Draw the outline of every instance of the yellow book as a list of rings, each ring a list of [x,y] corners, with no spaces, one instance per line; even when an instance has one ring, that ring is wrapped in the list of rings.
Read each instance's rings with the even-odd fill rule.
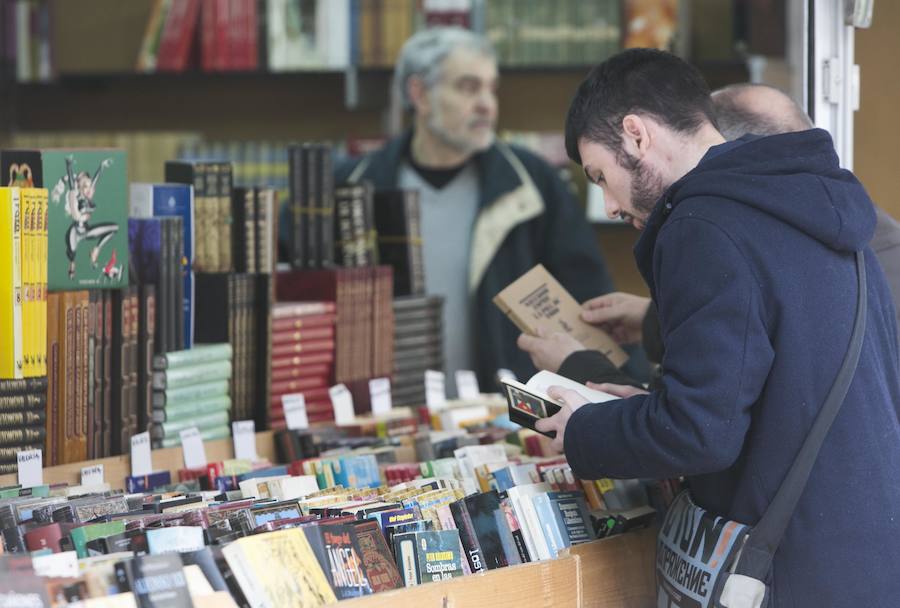
[[[22,321],[21,230],[20,188],[0,188],[0,379],[20,379],[24,377]]]
[[[23,366],[23,376],[31,378],[33,369],[32,360],[32,351],[33,339],[31,323],[32,319],[31,294],[32,250],[32,208],[30,190],[26,188],[20,188],[20,212],[22,231],[20,242],[20,256],[22,279],[22,314],[23,350],[22,354]]]
[[[49,207],[49,194],[47,189],[38,189],[39,194],[38,205],[38,297],[39,340],[38,344],[39,352],[39,375],[46,376],[48,359],[47,346],[47,326],[48,320],[47,316],[48,294],[48,229]]]
[[[223,554],[240,587],[252,608],[317,608],[338,601],[302,529],[295,528],[241,538],[223,548]]]

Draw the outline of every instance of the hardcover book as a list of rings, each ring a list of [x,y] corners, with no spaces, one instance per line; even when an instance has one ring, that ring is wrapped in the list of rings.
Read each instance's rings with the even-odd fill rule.
[[[128,285],[128,250],[126,222],[128,213],[127,158],[123,150],[48,149],[44,150],[8,150],[0,153],[0,169],[3,175],[10,175],[10,169],[17,164],[20,171],[27,166],[34,187],[46,187],[49,192],[48,238],[48,285],[51,290],[90,288],[116,289]]]

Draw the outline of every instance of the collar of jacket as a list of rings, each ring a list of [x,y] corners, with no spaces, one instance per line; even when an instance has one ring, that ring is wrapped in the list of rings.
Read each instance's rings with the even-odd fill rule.
[[[476,291],[490,264],[506,237],[515,227],[543,214],[544,210],[543,199],[525,167],[511,148],[503,142],[496,141],[490,148],[473,156],[479,187],[479,213],[474,226],[470,256],[469,288],[472,293]],[[353,169],[347,181],[353,184],[363,178],[372,181],[376,190],[397,189],[400,168],[411,142],[412,134],[410,129],[402,135],[387,142],[382,150],[367,156]]]

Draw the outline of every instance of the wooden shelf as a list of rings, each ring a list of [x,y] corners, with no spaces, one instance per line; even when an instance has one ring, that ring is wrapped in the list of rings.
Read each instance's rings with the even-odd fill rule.
[[[124,487],[124,479],[131,474],[130,456],[123,455],[94,460],[43,468],[43,480],[45,484],[55,484],[66,483],[70,485],[79,485],[81,468],[99,463],[104,465],[104,479],[114,490]],[[181,447],[175,447],[152,450],[153,468],[158,471],[167,470],[172,474],[173,481],[177,481],[177,471],[184,468],[183,453]],[[233,458],[233,443],[231,438],[204,442],[207,459],[212,462]],[[262,458],[275,462],[276,457],[273,431],[264,431],[256,434],[257,454]],[[17,485],[17,474],[0,476],[0,486]]]

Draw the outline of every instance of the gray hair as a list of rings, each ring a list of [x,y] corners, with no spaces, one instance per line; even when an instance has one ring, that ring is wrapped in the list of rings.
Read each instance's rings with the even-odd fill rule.
[[[423,80],[426,89],[431,89],[440,79],[444,61],[450,53],[459,48],[466,48],[496,60],[496,55],[493,47],[488,39],[463,28],[457,27],[434,27],[418,32],[406,41],[401,50],[395,67],[393,84],[395,96],[402,101],[403,109],[410,109],[412,105],[408,90],[408,80],[415,75]]]
[[[805,130],[813,128],[814,124],[800,106],[783,91],[770,85],[741,83],[724,87],[712,93],[712,100],[719,130],[726,140],[731,141],[749,133],[765,136]],[[784,106],[776,108],[770,107],[763,111],[748,104],[744,95],[760,89],[768,90],[783,98]]]

